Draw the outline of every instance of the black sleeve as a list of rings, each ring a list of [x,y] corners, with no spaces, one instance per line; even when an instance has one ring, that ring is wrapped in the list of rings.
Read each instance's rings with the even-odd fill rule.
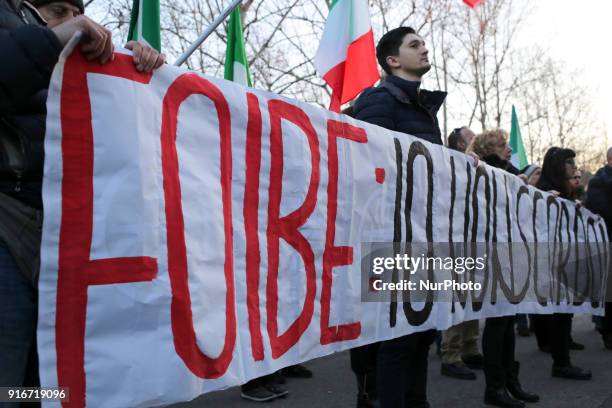
[[[395,126],[393,110],[394,109],[392,97],[385,89],[375,88],[368,92],[364,93],[357,101],[354,108],[354,118],[366,122],[380,126],[391,130],[395,130]]]
[[[0,112],[10,111],[12,106],[18,105],[26,101],[37,92],[48,87],[51,74],[62,49],[60,42],[50,29],[34,25],[28,25],[11,30],[0,29]]]
[[[589,210],[604,217],[608,222],[612,221],[612,204],[609,199],[612,197],[612,188],[607,184],[612,180],[604,180],[598,176],[592,178],[589,183],[585,205]]]

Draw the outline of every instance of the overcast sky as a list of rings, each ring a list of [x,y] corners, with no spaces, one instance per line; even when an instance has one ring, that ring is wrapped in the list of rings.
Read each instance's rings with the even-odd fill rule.
[[[527,44],[531,41],[537,42],[550,51],[551,55],[566,62],[568,70],[577,68],[583,72],[583,79],[593,91],[594,106],[598,109],[600,116],[606,121],[609,145],[612,145],[612,25],[610,21],[612,14],[612,2],[608,0],[536,0],[534,14],[521,31],[521,43]]]

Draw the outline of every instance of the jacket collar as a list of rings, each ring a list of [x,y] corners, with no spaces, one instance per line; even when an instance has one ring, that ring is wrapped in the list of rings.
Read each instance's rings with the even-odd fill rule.
[[[386,81],[392,84],[400,90],[401,90],[404,95],[404,98],[406,98],[412,103],[419,103],[419,96],[421,81],[411,81],[392,75],[391,75],[386,78]]]
[[[401,103],[421,105],[430,111],[433,115],[437,114],[447,95],[445,91],[429,91],[420,88],[421,81],[409,81],[393,75],[389,75],[385,79],[379,86],[384,88]]]

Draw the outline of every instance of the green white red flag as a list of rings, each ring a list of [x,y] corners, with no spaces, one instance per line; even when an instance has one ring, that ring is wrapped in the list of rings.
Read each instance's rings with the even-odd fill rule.
[[[128,41],[137,41],[144,42],[161,53],[160,18],[160,5],[159,0],[134,0],[132,8],[128,37]]]
[[[230,17],[228,29],[227,45],[224,74],[224,79],[239,83],[245,86],[252,86],[246,54],[244,37],[239,8],[238,6],[232,13]]]
[[[315,66],[320,74],[332,89],[332,96],[329,110],[339,112],[341,105],[355,98],[359,93],[379,80],[379,75],[376,58],[368,4],[368,0],[334,0],[332,4],[318,50],[315,57]]]

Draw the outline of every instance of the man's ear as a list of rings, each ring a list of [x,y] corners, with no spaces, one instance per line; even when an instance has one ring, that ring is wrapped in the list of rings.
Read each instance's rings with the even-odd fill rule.
[[[387,56],[385,62],[392,68],[398,68],[400,67],[399,58],[398,56]]]

